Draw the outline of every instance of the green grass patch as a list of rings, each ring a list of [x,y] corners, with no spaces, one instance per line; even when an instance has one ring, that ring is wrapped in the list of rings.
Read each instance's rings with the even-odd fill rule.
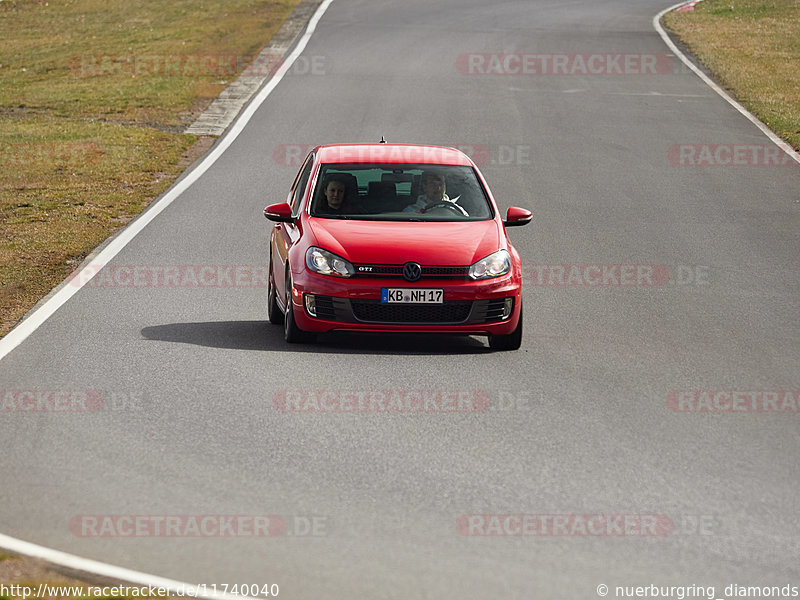
[[[138,213],[167,188],[199,152],[196,137],[181,133],[210,102],[241,72],[279,28],[300,0],[193,0],[124,2],[101,0],[0,0],[0,151],[0,336],[5,334],[35,302],[66,277],[89,252]]]
[[[776,133],[796,149],[800,149],[800,42],[800,0],[706,0],[697,4],[694,11],[666,14],[663,22],[730,93]]]

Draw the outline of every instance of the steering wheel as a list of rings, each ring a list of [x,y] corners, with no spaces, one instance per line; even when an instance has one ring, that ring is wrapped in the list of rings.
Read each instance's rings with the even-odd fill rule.
[[[451,201],[440,201],[426,206],[419,210],[420,213],[425,213],[431,210],[438,208],[446,208],[455,212],[461,216],[469,216],[467,212],[460,206]]]

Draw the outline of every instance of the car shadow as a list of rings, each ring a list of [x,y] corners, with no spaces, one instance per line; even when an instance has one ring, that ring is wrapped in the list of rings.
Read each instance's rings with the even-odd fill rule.
[[[240,350],[327,353],[413,354],[417,355],[440,354],[471,354],[491,352],[484,339],[474,337],[440,334],[327,333],[318,335],[314,344],[287,344],[283,338],[283,328],[265,321],[217,321],[207,322],[172,323],[141,328],[141,335],[148,340],[183,343],[215,348]]]

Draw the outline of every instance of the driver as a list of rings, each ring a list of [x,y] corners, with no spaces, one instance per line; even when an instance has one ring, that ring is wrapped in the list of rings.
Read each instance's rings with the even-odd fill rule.
[[[445,178],[441,173],[435,171],[427,170],[422,173],[421,179],[421,183],[423,194],[419,195],[416,202],[406,207],[403,212],[425,212],[426,207],[431,207],[436,204],[440,204],[444,202],[451,202],[462,214],[467,215],[466,211],[447,196]]]

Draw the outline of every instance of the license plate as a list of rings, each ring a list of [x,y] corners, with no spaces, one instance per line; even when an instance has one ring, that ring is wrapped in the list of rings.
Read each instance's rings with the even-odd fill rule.
[[[388,303],[411,304],[439,304],[443,303],[443,289],[419,288],[382,288],[381,303]]]

